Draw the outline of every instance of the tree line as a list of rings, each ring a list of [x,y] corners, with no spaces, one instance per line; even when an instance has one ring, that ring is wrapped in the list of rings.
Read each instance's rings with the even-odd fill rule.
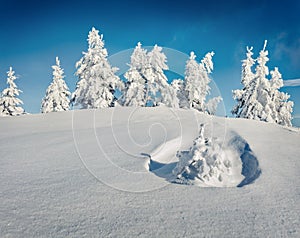
[[[132,53],[128,70],[124,75],[125,81],[116,75],[118,69],[110,65],[102,34],[93,27],[88,36],[88,49],[76,64],[76,75],[78,79],[74,93],[70,92],[64,80],[64,72],[60,64],[60,60],[56,56],[56,64],[52,66],[53,72],[53,79],[47,90],[41,104],[41,113],[64,111],[70,110],[70,105],[78,106],[83,109],[92,109],[112,107],[117,105],[142,107],[163,105],[174,108],[192,108],[210,114],[215,114],[218,104],[223,98],[217,97],[207,100],[207,96],[210,92],[210,74],[213,69],[213,60],[214,52],[207,53],[200,62],[197,62],[195,53],[191,52],[189,58],[186,63],[184,80],[175,78],[169,85],[165,72],[168,68],[166,55],[162,51],[162,47],[155,45],[149,53],[139,42]],[[233,90],[233,98],[238,102],[232,111],[233,116],[276,123],[283,125],[291,126],[293,102],[289,101],[289,95],[278,90],[283,86],[282,77],[277,67],[271,73],[266,65],[268,60],[266,42],[257,59],[253,59],[252,47],[247,47],[247,58],[242,61],[242,90]],[[14,82],[16,78],[11,66],[6,76],[8,87],[1,92],[0,99],[0,116],[14,116],[24,114],[23,102],[18,98],[20,91]],[[271,79],[267,79],[270,73]],[[118,97],[117,92],[122,96]]]

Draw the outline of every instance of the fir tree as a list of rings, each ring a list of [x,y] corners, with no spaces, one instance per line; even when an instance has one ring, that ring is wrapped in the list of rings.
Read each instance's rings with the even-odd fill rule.
[[[252,119],[265,121],[269,122],[273,122],[273,118],[271,116],[272,112],[270,106],[271,97],[270,96],[271,86],[270,88],[270,83],[267,77],[269,74],[269,70],[267,66],[266,65],[269,60],[268,56],[268,52],[266,49],[267,42],[266,40],[264,45],[263,50],[260,51],[259,56],[257,59],[257,64],[255,77],[256,85],[256,91],[253,95],[257,97],[252,101],[253,103],[253,107],[249,107],[251,114]]]
[[[277,67],[276,66],[274,70],[270,72],[271,76],[272,76],[270,81],[271,87],[271,101],[270,106],[272,110],[272,117],[275,123],[286,126],[292,126],[291,122],[292,118],[293,104],[295,104],[291,101],[287,101],[290,97],[291,96],[286,93],[278,91],[282,86],[283,88],[283,83],[282,76]]]
[[[70,98],[69,100],[70,93],[68,88],[64,80],[63,69],[61,68],[59,59],[56,56],[56,65],[52,65],[53,73],[53,80],[49,86],[46,91],[46,94],[42,101],[41,112],[44,113],[52,112],[63,111],[69,110]]]
[[[166,62],[167,60],[165,55],[162,51],[162,47],[155,45],[152,51],[148,52],[142,48],[140,43],[138,43],[131,57],[130,69],[125,73],[124,77],[127,79],[126,90],[123,101],[125,106],[156,106],[162,104],[172,107],[176,107],[176,102],[174,102],[174,93],[171,88],[167,81],[167,77],[165,76],[164,71],[168,69]]]
[[[252,58],[253,52],[252,53],[253,47],[247,47],[247,55],[246,53],[247,58],[244,60],[242,60],[242,77],[241,82],[243,86],[243,89],[241,90],[238,89],[233,91],[233,98],[238,102],[236,106],[233,108],[232,113],[236,115],[238,117],[242,117],[242,114],[243,110],[242,110],[252,94],[251,93],[249,89],[250,85],[250,82],[253,81],[253,80],[255,76],[253,72],[252,73],[252,68],[256,61]]]
[[[207,53],[199,65],[196,60],[196,55],[191,51],[190,57],[186,64],[185,77],[185,86],[186,96],[189,103],[189,107],[197,109],[200,111],[205,112],[206,110],[206,103],[205,105],[206,97],[210,91],[209,85],[210,81],[209,75],[213,69],[213,64],[212,59],[214,52]]]
[[[169,69],[166,63],[167,59],[166,55],[162,51],[162,47],[155,45],[152,51],[148,53],[149,61],[147,69],[145,73],[145,77],[147,78],[147,88],[148,102],[154,106],[161,104],[161,103],[165,105],[170,107],[174,106],[173,99],[171,95],[171,89],[164,71]]]
[[[279,88],[283,86],[281,75],[278,70],[278,68],[271,72],[272,79],[268,81],[269,70],[266,65],[269,60],[266,48],[267,41],[266,40],[263,49],[261,50],[257,59],[252,59],[252,46],[249,50],[247,46],[247,59],[243,60],[242,69],[242,78],[243,90],[233,90],[233,98],[239,103],[233,108],[232,113],[239,117],[263,121],[275,123],[290,126],[291,124],[291,115],[293,104],[293,102],[288,101],[289,95],[279,91]],[[252,68],[256,60],[257,65],[255,69],[255,73],[252,72]]]
[[[122,89],[123,85],[118,76],[114,75],[118,68],[111,67],[107,59],[107,51],[104,47],[103,35],[99,35],[99,31],[94,28],[93,27],[88,36],[88,51],[85,53],[83,53],[83,57],[77,62],[76,66],[77,70],[76,74],[79,79],[77,83],[75,91],[72,96],[72,102],[75,102],[75,105],[81,105],[82,108],[98,108],[113,107],[116,99],[114,95],[117,88],[118,89]]]
[[[8,88],[4,89],[1,95],[0,102],[0,116],[17,116],[23,114],[24,114],[24,110],[20,105],[24,104],[23,103],[17,96],[19,96],[19,93],[23,91],[18,89],[14,81],[18,78],[14,75],[16,73],[12,70],[11,66],[9,70],[7,73],[7,83],[9,86]]]
[[[198,64],[196,60],[196,56],[193,51],[192,53],[191,51],[189,59],[186,64],[185,75],[185,89],[187,97],[189,104],[189,108],[192,108],[199,102],[195,100],[199,94],[196,90],[198,89],[194,87],[195,83],[193,82],[197,82],[200,81],[199,65]]]
[[[180,79],[176,79],[172,81],[171,85],[176,94],[176,95],[178,102],[177,102],[179,107],[182,108],[189,108],[189,104],[187,99],[185,90],[184,85],[185,87],[184,81]]]
[[[260,56],[256,59],[257,65],[255,69],[255,73],[250,72],[253,65],[252,52],[251,53],[252,48],[247,48],[247,60],[243,61],[242,70],[242,82],[244,86],[242,90],[237,90],[233,91],[234,98],[239,102],[232,111],[235,114],[239,117],[257,120],[270,120],[270,118],[267,119],[267,115],[265,112],[265,108],[268,112],[267,103],[269,100],[268,95],[268,91],[270,87],[268,81],[266,77],[269,73],[268,66],[267,68],[266,64],[269,60],[267,56],[269,52],[265,50],[266,42],[263,48],[260,52]]]
[[[130,69],[123,75],[127,79],[125,95],[124,96],[124,105],[127,106],[145,106],[147,97],[146,94],[147,89],[146,88],[145,68],[147,64],[148,59],[147,56],[147,51],[141,47],[141,43],[139,42],[135,48],[131,57]]]

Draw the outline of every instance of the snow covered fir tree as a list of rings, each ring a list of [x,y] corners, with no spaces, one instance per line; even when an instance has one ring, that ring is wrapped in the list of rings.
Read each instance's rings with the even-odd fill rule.
[[[71,93],[70,93],[68,88],[64,80],[64,72],[60,65],[60,62],[58,57],[56,57],[56,64],[52,66],[53,72],[53,80],[49,86],[46,91],[46,94],[42,101],[41,110],[42,113],[45,113],[61,111],[65,111],[69,110],[70,99],[69,98]]]
[[[282,86],[283,88],[283,83],[282,76],[277,67],[276,66],[274,70],[270,72],[271,76],[270,85],[271,83],[271,100],[270,107],[272,111],[272,115],[271,116],[275,122],[281,125],[284,125],[291,126],[292,114],[294,102],[287,100],[291,97],[287,93],[281,92],[279,90]]]
[[[185,77],[185,89],[187,97],[189,104],[189,108],[194,108],[200,111],[205,112],[205,102],[207,94],[209,93],[210,87],[209,88],[210,79],[208,75],[212,71],[213,67],[212,57],[214,54],[213,52],[207,53],[199,65],[196,60],[195,61],[196,56],[194,52],[190,52],[190,57],[186,64]]]
[[[188,108],[189,105],[188,102],[184,88],[185,84],[184,85],[184,80],[180,79],[174,79],[171,84],[172,89],[175,97],[176,94],[176,98],[174,98],[175,102],[175,105],[178,104],[178,107],[181,108]]]
[[[81,108],[85,109],[90,108],[105,108],[114,106],[116,100],[115,93],[117,89],[121,90],[123,87],[123,83],[116,74],[117,68],[112,67],[108,61],[107,57],[108,55],[106,48],[104,48],[104,44],[103,35],[99,35],[99,31],[93,27],[88,36],[88,51],[82,55],[84,56],[75,64],[77,69],[76,74],[78,76],[78,80],[75,91],[72,95],[71,102],[81,106]]]
[[[167,65],[167,59],[166,55],[162,51],[162,47],[155,45],[151,52],[148,53],[149,61],[149,66],[146,72],[146,77],[148,81],[147,83],[148,101],[155,106],[158,105],[163,104],[170,107],[178,107],[175,105],[174,96],[171,92],[172,92],[166,76],[163,71],[169,69]]]
[[[212,59],[214,52],[208,52],[199,64],[196,60],[196,56],[194,52],[191,52],[185,68],[185,76],[184,80],[177,79],[172,82],[172,86],[174,93],[177,97],[179,108],[193,108],[206,113],[211,114],[215,114],[219,103],[222,99],[220,96],[212,98],[207,101],[207,97],[210,93],[210,85],[211,80],[209,76],[213,69],[213,63]]]
[[[247,58],[242,61],[242,78],[241,82],[243,86],[243,89],[233,90],[233,98],[237,101],[237,105],[233,108],[232,113],[238,117],[251,119],[274,123],[286,126],[291,126],[291,121],[292,117],[291,114],[293,110],[293,102],[288,100],[290,96],[288,94],[278,91],[283,85],[283,81],[280,73],[276,67],[273,72],[271,70],[271,80],[268,79],[269,74],[269,70],[266,65],[269,60],[266,48],[267,41],[266,40],[263,49],[261,50],[257,59],[252,59],[253,51],[252,53],[253,47],[247,47]],[[256,63],[255,72],[251,71]]]
[[[16,96],[19,96],[20,92],[23,92],[17,88],[17,86],[14,81],[17,79],[13,70],[11,66],[9,70],[7,73],[7,83],[9,86],[5,89],[2,92],[0,99],[0,116],[17,116],[25,113],[23,108],[20,106],[24,103]]]
[[[148,65],[147,51],[141,47],[140,41],[135,48],[131,56],[131,61],[129,65],[130,67],[128,71],[124,75],[125,79],[127,80],[126,84],[126,88],[124,96],[124,106],[146,106],[147,100],[147,89],[146,87],[147,79],[145,75],[146,68]]]
[[[141,43],[139,42],[133,52],[131,56],[130,68],[125,74],[124,76],[127,80],[126,84],[126,88],[123,101],[124,101],[124,106],[155,106],[162,104],[172,107],[178,107],[177,98],[168,82],[168,80],[163,71],[168,70],[167,61],[167,57],[162,51],[162,47],[155,45],[152,50],[153,51],[148,52],[141,47]]]

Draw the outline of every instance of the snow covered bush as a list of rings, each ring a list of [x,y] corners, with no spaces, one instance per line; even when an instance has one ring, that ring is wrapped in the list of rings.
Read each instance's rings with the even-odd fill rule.
[[[233,98],[237,101],[237,105],[232,109],[232,113],[238,117],[276,123],[287,126],[291,126],[291,117],[293,102],[288,101],[290,95],[280,92],[279,89],[284,85],[280,74],[277,67],[271,73],[272,79],[268,80],[269,70],[266,64],[269,60],[266,48],[267,41],[266,40],[264,46],[256,60],[252,58],[253,53],[252,51],[253,47],[249,48],[247,46],[247,58],[242,61],[242,78],[241,82],[243,85],[243,89],[233,91]],[[255,72],[252,72],[252,68],[255,64],[257,62],[255,69]]]
[[[115,73],[118,69],[111,66],[108,61],[107,57],[108,55],[107,51],[104,47],[103,35],[99,35],[99,31],[94,28],[93,27],[88,36],[88,43],[89,45],[87,53],[83,53],[83,57],[77,62],[76,67],[77,68],[76,75],[79,77],[76,87],[75,91],[72,95],[72,101],[77,105],[81,105],[82,108],[100,108],[113,107],[116,99],[114,95],[116,90],[123,88],[123,83]]]
[[[53,71],[53,80],[49,86],[46,91],[46,94],[42,101],[41,110],[42,113],[55,112],[60,111],[64,111],[69,110],[70,98],[69,100],[70,93],[68,88],[63,78],[66,77],[62,74],[64,73],[62,68],[61,68],[59,59],[56,56],[56,65],[52,65]]]
[[[23,91],[18,89],[14,81],[18,78],[15,76],[15,72],[11,69],[13,68],[11,66],[9,70],[7,73],[7,83],[9,87],[3,90],[0,99],[0,116],[17,116],[23,114],[24,114],[24,110],[20,105],[24,104],[23,103],[17,96],[19,96],[19,93]]]
[[[214,140],[215,139],[205,138],[204,133],[204,125],[201,123],[200,128],[199,136],[194,140],[193,144],[188,151],[181,151],[177,152],[177,156],[179,160],[176,166],[173,171],[173,173],[176,177],[175,182],[179,183],[190,184],[199,181],[216,185],[222,184],[224,174],[225,175],[230,174],[231,170],[231,162],[226,157],[226,155],[221,148],[221,144]]]

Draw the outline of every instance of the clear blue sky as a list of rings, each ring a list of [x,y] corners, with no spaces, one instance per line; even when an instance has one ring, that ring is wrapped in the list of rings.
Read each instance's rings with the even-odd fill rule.
[[[212,50],[216,53],[214,57],[215,68],[212,77],[221,91],[228,115],[235,102],[232,98],[231,89],[241,88],[240,81],[241,60],[245,57],[245,49],[246,45],[253,46],[256,56],[267,38],[270,61],[268,65],[271,69],[275,66],[279,67],[284,79],[300,78],[300,1],[296,0],[274,1],[258,0],[218,1],[156,1],[95,1],[88,0],[82,1],[68,1],[6,0],[0,2],[0,28],[1,32],[0,43],[0,90],[5,87],[6,76],[9,66],[13,66],[20,78],[16,82],[23,92],[21,95],[26,111],[33,113],[39,112],[41,100],[47,87],[52,79],[52,71],[51,66],[55,61],[55,57],[59,56],[66,75],[66,81],[70,89],[74,90],[77,79],[74,75],[76,63],[87,49],[87,35],[90,29],[94,26],[103,33],[107,49],[110,55],[135,46],[139,40],[145,46],[157,44],[164,47],[173,48],[187,54],[193,50],[200,58],[207,52]],[[291,98],[295,101],[295,115],[300,115],[300,86],[283,88],[291,94]]]

